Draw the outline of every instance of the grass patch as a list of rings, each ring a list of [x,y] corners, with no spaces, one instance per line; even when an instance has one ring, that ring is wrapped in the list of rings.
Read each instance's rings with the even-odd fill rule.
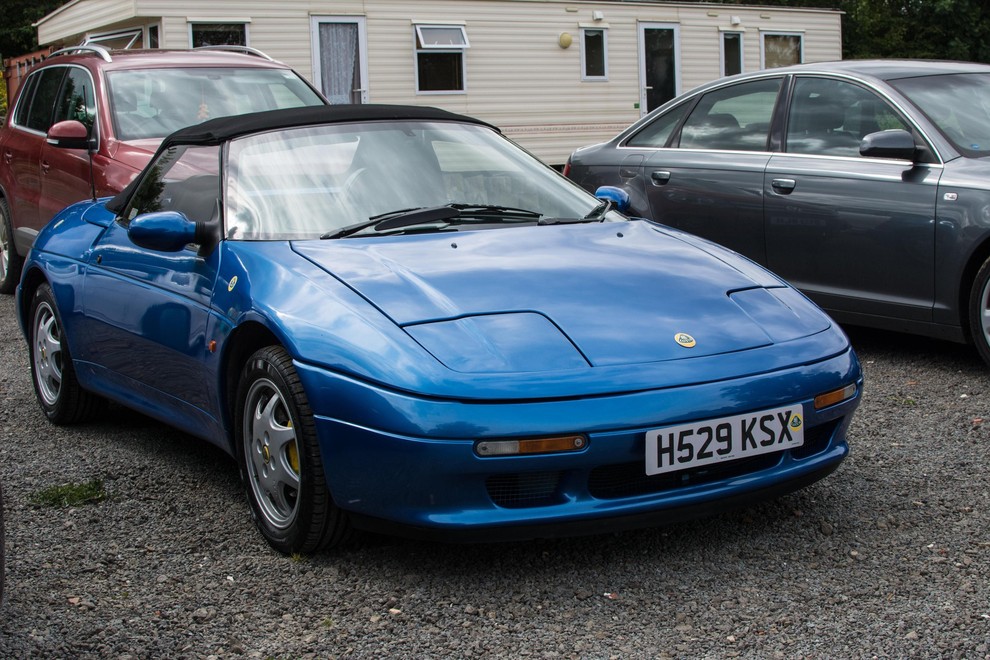
[[[36,506],[57,507],[75,507],[103,501],[106,497],[103,481],[98,479],[76,484],[72,483],[43,489],[33,494],[30,498],[30,502]]]

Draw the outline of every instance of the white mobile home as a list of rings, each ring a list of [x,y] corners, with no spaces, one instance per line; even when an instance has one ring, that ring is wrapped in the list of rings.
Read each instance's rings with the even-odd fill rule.
[[[336,103],[399,103],[437,106],[487,120],[550,164],[561,164],[575,147],[611,137],[646,112],[679,93],[723,75],[800,62],[841,59],[841,11],[831,10],[667,2],[603,0],[216,0],[73,0],[37,22],[39,42],[45,45],[70,46],[88,41],[116,47],[186,48],[208,44],[237,44],[259,49],[297,69]]]

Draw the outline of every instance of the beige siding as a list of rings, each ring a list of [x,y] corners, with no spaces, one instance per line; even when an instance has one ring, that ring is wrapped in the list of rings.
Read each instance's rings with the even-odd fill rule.
[[[760,69],[761,32],[792,32],[802,34],[805,62],[841,59],[840,12],[751,6],[567,0],[352,0],[337,2],[308,0],[210,0],[81,0],[44,20],[38,31],[43,44],[79,34],[130,16],[149,22],[162,20],[162,47],[187,48],[189,19],[249,18],[249,43],[313,79],[312,15],[356,15],[366,17],[370,102],[433,105],[486,119],[549,163],[560,163],[577,146],[607,139],[640,117],[639,25],[646,22],[675,24],[679,29],[679,91],[683,92],[720,76],[720,28],[744,32],[744,69],[750,71]],[[471,46],[465,53],[467,92],[458,94],[416,94],[413,22],[464,22]],[[608,81],[581,81],[580,26],[608,27]],[[568,31],[575,40],[568,50],[558,47],[558,35]],[[594,22],[592,12],[603,12],[605,20]]]
[[[82,39],[71,39],[71,37],[80,37],[88,32],[102,32],[121,25],[129,25],[136,14],[136,0],[76,0],[78,1],[55,11],[38,24],[38,35],[39,43],[45,45],[65,42],[66,45],[74,45]]]

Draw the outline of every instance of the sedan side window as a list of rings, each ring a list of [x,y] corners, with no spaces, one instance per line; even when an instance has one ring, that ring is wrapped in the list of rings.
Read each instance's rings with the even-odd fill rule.
[[[771,78],[724,87],[705,94],[699,101],[681,129],[680,148],[754,151],[766,151],[771,121],[782,78]]]
[[[675,129],[686,112],[691,106],[690,101],[666,112],[655,119],[631,138],[625,146],[634,147],[657,148],[665,147],[671,134]]]
[[[786,142],[786,150],[791,153],[859,157],[859,145],[865,135],[882,130],[895,129],[911,130],[900,117],[893,107],[870,90],[848,82],[821,78],[798,78],[795,83],[788,119]]]

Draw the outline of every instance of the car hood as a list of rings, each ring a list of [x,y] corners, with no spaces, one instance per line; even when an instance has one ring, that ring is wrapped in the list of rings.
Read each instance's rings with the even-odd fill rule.
[[[449,369],[469,373],[535,372],[662,362],[745,351],[803,338],[830,328],[830,320],[802,296],[776,278],[733,253],[713,245],[703,245],[649,222],[637,221],[570,226],[541,226],[435,234],[295,243],[295,251],[330,273],[391,319]]]

